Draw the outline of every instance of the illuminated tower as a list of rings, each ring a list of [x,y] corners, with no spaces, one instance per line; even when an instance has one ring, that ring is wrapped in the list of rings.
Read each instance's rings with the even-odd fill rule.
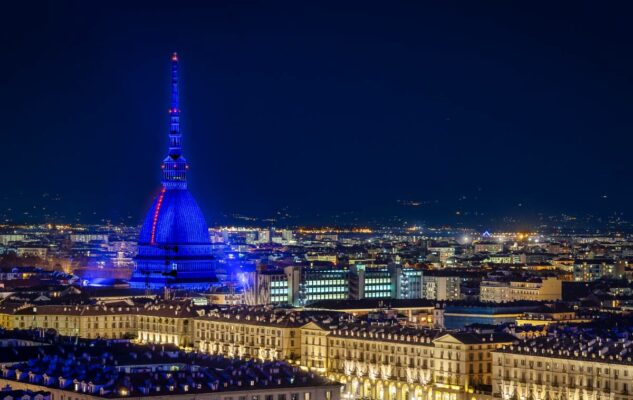
[[[180,114],[178,84],[178,57],[175,52],[171,58],[172,63],[171,74],[171,106],[169,110],[170,119],[169,140],[169,148],[168,153],[161,166],[163,173],[162,183],[164,188],[169,189],[187,189],[186,172],[189,167],[185,159],[182,155],[182,136],[180,132]]]
[[[189,166],[182,154],[182,136],[180,130],[180,116],[178,83],[178,57],[175,52],[171,58],[171,97],[168,153],[161,165],[162,171],[162,187],[146,216],[140,232],[135,270],[130,281],[131,286],[135,288],[156,289],[168,286],[174,288],[197,290],[206,290],[217,280],[214,269],[212,251],[207,225],[201,210],[188,190],[186,176]]]

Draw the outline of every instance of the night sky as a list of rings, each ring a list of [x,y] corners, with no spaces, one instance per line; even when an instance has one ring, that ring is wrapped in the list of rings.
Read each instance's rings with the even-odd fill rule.
[[[184,152],[191,165],[189,185],[211,224],[230,220],[232,214],[262,217],[292,215],[297,222],[341,222],[335,216],[359,222],[396,215],[406,216],[410,221],[449,222],[461,217],[482,219],[563,213],[633,214],[631,175],[633,83],[633,30],[630,20],[632,7],[624,2],[421,2],[309,2],[292,0],[263,2],[211,1],[190,2],[34,1],[18,6],[5,4],[0,15],[0,132],[2,143],[2,208],[10,208],[18,220],[25,209],[33,215],[55,212],[59,219],[75,218],[79,211],[86,222],[103,218],[139,223],[160,184],[159,164],[166,152],[169,93],[169,56],[174,50],[180,54]]]

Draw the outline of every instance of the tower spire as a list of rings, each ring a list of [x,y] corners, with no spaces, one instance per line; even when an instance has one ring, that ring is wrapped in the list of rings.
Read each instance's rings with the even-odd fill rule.
[[[162,165],[163,173],[163,177],[162,182],[164,187],[168,189],[186,189],[186,172],[188,168],[188,164],[182,154],[182,136],[180,132],[180,117],[179,98],[178,83],[179,79],[178,66],[179,56],[174,52],[171,57],[171,105],[169,111],[170,118],[169,135],[169,148],[167,157],[163,161]]]
[[[171,57],[172,64],[171,83],[171,108],[172,112],[177,112],[179,107],[178,88],[178,56],[176,52],[174,52]]]

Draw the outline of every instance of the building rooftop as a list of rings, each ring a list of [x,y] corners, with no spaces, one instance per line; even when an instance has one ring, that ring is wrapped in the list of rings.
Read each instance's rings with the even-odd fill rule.
[[[12,349],[13,359],[22,359],[10,365],[4,365],[0,373],[4,379],[29,383],[44,387],[59,389],[101,397],[115,398],[188,394],[193,395],[202,393],[273,389],[286,387],[331,386],[335,388],[338,384],[280,361],[268,362],[239,360],[197,353],[179,351],[175,346],[163,345],[139,345],[126,342],[102,341],[54,342],[37,348],[37,353],[34,357],[32,348],[16,347]]]
[[[341,310],[360,309],[398,308],[415,308],[419,307],[430,308],[434,308],[437,301],[426,299],[405,299],[383,298],[365,298],[363,299],[355,300],[351,299],[341,300],[322,300],[311,303],[308,308],[319,309]]]
[[[83,315],[87,316],[89,315],[134,314],[132,315],[142,314],[145,316],[156,316],[180,318],[196,317],[200,315],[199,310],[203,308],[193,306],[189,300],[183,301],[175,301],[148,302],[142,304],[130,303],[123,301],[112,303],[82,304],[68,305],[35,305],[27,304],[18,306],[14,305],[8,305],[2,309],[17,315]]]
[[[276,308],[269,306],[233,306],[229,307],[218,307],[209,310],[207,314],[198,319],[222,321],[238,321],[243,324],[288,327],[299,327],[311,322],[320,322],[342,318],[347,318],[351,317],[345,314],[332,311],[298,310],[280,308]]]
[[[633,364],[633,325],[615,324],[608,321],[602,321],[592,324],[573,326],[560,326],[549,331],[547,335],[538,338],[523,340],[514,345],[505,347],[497,352],[538,356],[553,358],[565,358],[580,359],[598,362]]]
[[[452,332],[447,334],[450,335],[461,342],[461,343],[471,345],[475,344],[498,343],[509,343],[517,341],[516,337],[508,333],[502,332],[494,332],[487,334],[481,334],[473,332]]]

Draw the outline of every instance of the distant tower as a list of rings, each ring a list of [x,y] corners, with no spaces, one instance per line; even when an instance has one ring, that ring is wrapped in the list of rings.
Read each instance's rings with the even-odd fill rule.
[[[188,190],[186,176],[189,166],[182,154],[182,136],[180,130],[180,115],[178,81],[178,56],[175,52],[171,58],[171,99],[168,154],[162,163],[162,188],[146,216],[140,232],[135,270],[130,281],[131,286],[135,288],[158,289],[166,286],[179,289],[206,290],[217,280],[214,269],[212,251],[207,225],[201,210]]]

